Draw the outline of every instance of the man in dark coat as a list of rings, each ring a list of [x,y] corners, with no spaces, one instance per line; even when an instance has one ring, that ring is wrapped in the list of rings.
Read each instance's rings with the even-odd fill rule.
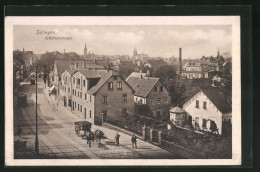
[[[134,135],[136,134],[134,134],[131,139],[132,143],[133,150],[135,148],[137,148],[137,137]]]
[[[116,135],[115,134],[116,145],[119,146],[119,142],[120,134],[119,136],[118,131]]]

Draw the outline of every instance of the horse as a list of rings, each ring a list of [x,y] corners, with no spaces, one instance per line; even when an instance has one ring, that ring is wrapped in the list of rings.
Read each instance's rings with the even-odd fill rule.
[[[97,140],[100,145],[101,142],[102,137],[103,139],[104,134],[105,133],[100,130],[96,130],[94,133],[96,140],[96,142]]]

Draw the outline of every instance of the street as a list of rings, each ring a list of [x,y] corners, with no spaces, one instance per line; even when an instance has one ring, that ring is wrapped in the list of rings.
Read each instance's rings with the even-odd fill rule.
[[[84,120],[65,108],[60,103],[57,107],[57,102],[53,96],[48,96],[48,90],[44,89],[44,85],[41,80],[38,84],[38,125],[39,149],[40,155],[33,157],[36,158],[67,159],[143,159],[176,159],[183,158],[178,155],[167,151],[149,143],[138,139],[138,149],[132,149],[131,135],[120,133],[120,146],[116,146],[115,143],[114,137],[117,131],[99,126],[92,125],[92,131],[99,129],[105,133],[105,138],[101,140],[100,146],[96,141],[92,143],[91,147],[88,146],[86,140],[79,137],[75,134],[74,126],[74,122],[80,120]],[[28,149],[34,150],[35,134],[35,89],[36,89],[35,85],[31,85],[28,81],[22,83],[21,89],[27,93],[28,104],[24,107],[18,108],[14,108],[14,140],[20,139],[19,138],[16,132],[18,127],[22,127],[21,140],[26,140]],[[27,158],[33,158],[30,154],[25,154],[18,157]]]

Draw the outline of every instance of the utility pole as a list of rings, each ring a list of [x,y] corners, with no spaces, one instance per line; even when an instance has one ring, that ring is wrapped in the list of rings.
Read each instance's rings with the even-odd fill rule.
[[[38,115],[37,108],[38,110],[37,105],[37,98],[38,100],[37,93],[37,79],[38,81],[37,74],[38,74],[37,71],[37,64],[36,67],[36,130],[35,145],[35,152],[38,156],[39,152],[39,148],[38,133]]]

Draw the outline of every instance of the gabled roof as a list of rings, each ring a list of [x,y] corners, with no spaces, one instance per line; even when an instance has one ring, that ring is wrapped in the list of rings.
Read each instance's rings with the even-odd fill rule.
[[[131,87],[135,90],[135,94],[136,96],[145,97],[147,96],[154,86],[159,80],[159,78],[154,78],[150,77],[149,79],[147,78],[148,79],[144,78],[142,79],[135,77],[129,77],[127,81]]]
[[[232,98],[231,94],[226,92],[223,90],[219,88],[213,87],[210,87],[206,88],[200,88],[197,90],[182,103],[183,104],[189,100],[191,98],[197,93],[201,91],[205,94],[210,101],[216,106],[221,113],[223,113],[223,114],[232,112]]]
[[[159,68],[159,67],[168,65],[167,62],[166,62],[163,60],[148,60],[148,64],[149,62],[151,66],[155,68]]]
[[[86,70],[80,69],[76,71],[80,73],[83,75],[87,78],[101,78],[106,72],[107,71],[93,70]]]
[[[116,76],[121,78],[122,80],[123,81],[130,87],[128,88],[131,88],[134,93],[134,89],[126,82],[121,77],[119,74],[111,70],[109,71],[103,75],[97,84],[97,85],[94,86],[89,90],[86,92],[90,94],[94,94],[109,80],[112,76]]]
[[[178,107],[174,107],[170,109],[170,112],[177,113],[186,113],[184,112],[186,111],[181,108],[177,106]]]
[[[147,73],[133,72],[126,78],[126,81],[130,78],[132,77],[141,78],[141,75],[143,77],[147,77]]]
[[[63,72],[67,71],[70,75],[74,74],[77,70],[73,69],[67,69]]]
[[[57,66],[57,71],[59,76],[60,75],[67,69],[71,69],[70,66],[70,62],[65,60],[56,60],[55,62]]]

